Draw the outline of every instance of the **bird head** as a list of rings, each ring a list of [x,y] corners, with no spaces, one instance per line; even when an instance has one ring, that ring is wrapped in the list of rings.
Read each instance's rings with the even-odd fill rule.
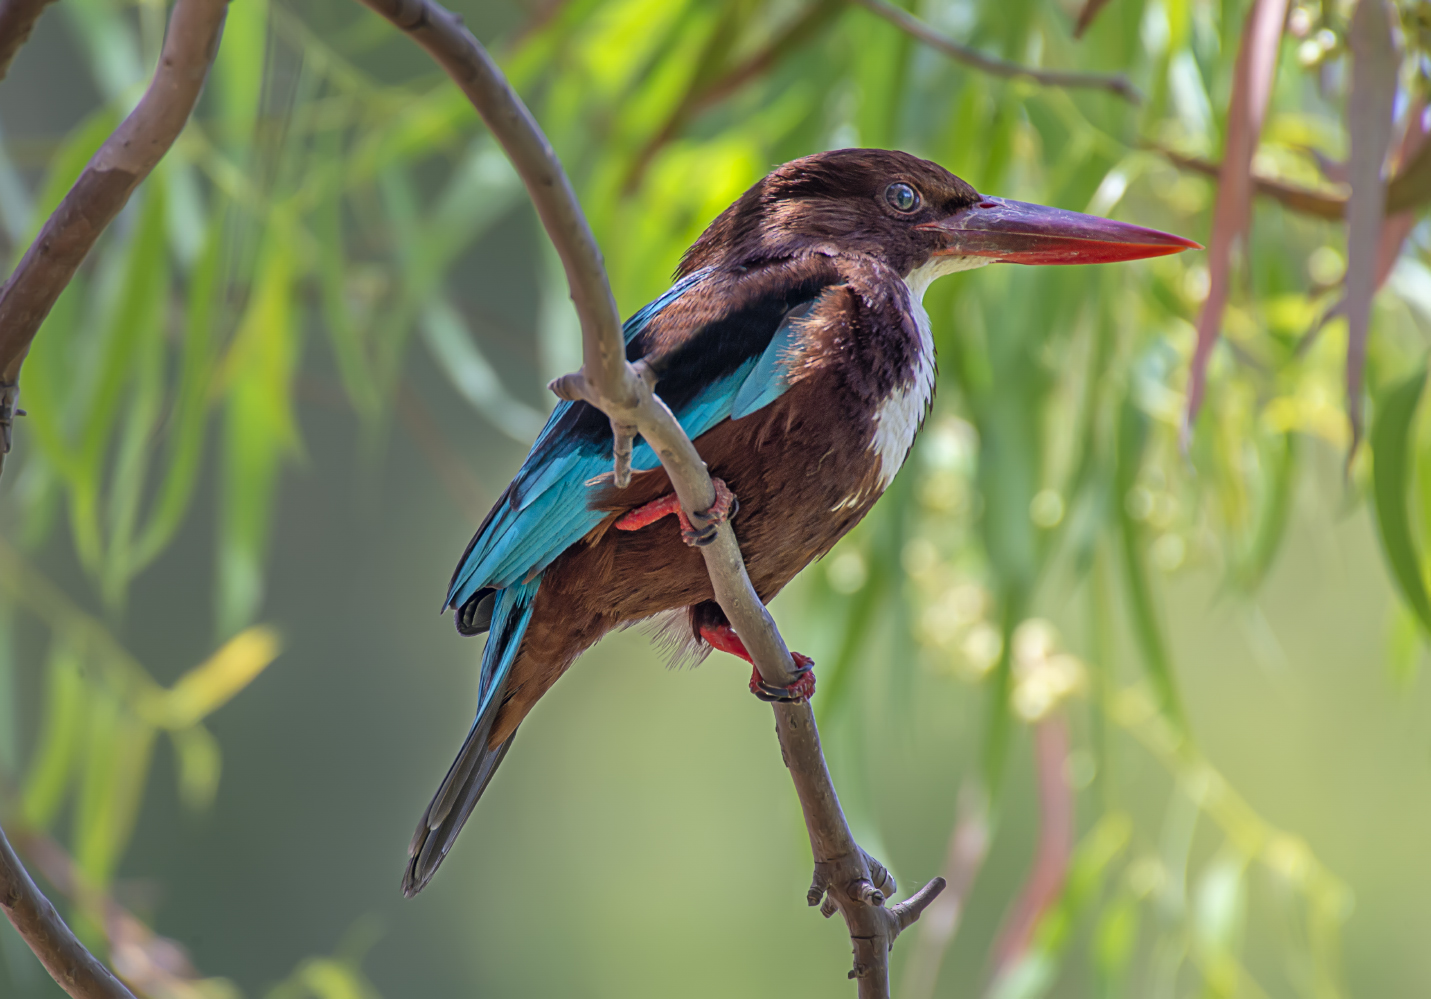
[[[938,165],[903,152],[874,149],[841,149],[796,159],[775,169],[720,215],[688,251],[679,270],[683,274],[705,266],[748,266],[805,251],[866,254],[881,260],[906,278],[918,271],[931,277],[994,262],[1033,264],[1084,264],[1139,259],[1201,248],[1196,242],[1155,230],[1090,215],[978,194],[969,184]]]

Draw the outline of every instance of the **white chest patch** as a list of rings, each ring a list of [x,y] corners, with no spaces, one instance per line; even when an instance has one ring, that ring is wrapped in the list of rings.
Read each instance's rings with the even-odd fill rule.
[[[931,404],[935,378],[934,349],[929,318],[920,297],[911,288],[910,297],[911,311],[918,333],[918,351],[909,381],[895,389],[881,404],[875,416],[875,429],[871,447],[880,457],[880,490],[886,489],[902,465]]]
[[[948,274],[983,266],[990,262],[987,257],[935,257],[911,273],[905,280],[910,302],[910,312],[918,332],[918,352],[909,380],[894,390],[882,403],[875,417],[876,425],[871,447],[881,457],[880,490],[887,488],[907,457],[917,432],[929,410],[933,395],[935,378],[935,358],[929,317],[922,303],[924,294],[935,279]]]

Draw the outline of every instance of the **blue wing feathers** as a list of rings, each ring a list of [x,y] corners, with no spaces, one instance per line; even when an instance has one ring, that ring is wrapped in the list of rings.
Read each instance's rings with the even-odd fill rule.
[[[540,583],[540,576],[528,582],[519,582],[499,591],[496,596],[489,639],[484,650],[479,685],[479,703],[476,715],[478,725],[493,703],[514,661],[523,635],[530,621]]]
[[[509,495],[484,526],[466,554],[449,591],[449,606],[460,606],[482,588],[532,587],[524,612],[528,618],[538,583],[534,579],[559,555],[600,523],[605,513],[588,509],[588,482],[610,470],[610,434],[605,417],[585,404],[562,402],[555,409],[514,480]],[[761,353],[748,356],[727,373],[699,387],[684,400],[675,415],[689,436],[697,438],[725,419],[747,416],[778,398],[788,387],[785,358],[795,333],[794,321],[809,310],[805,303],[788,312],[782,303],[775,314],[780,320],[770,339],[753,346]],[[692,273],[630,318],[623,327],[629,345],[663,310],[707,276],[704,271]],[[646,470],[657,467],[658,459],[647,443],[638,440],[633,451],[633,469]],[[515,613],[517,597],[502,592],[494,608],[492,635],[499,635],[499,617]],[[484,657],[483,677],[488,676],[492,646],[504,644],[491,639]],[[494,663],[491,671],[494,676],[507,668]]]

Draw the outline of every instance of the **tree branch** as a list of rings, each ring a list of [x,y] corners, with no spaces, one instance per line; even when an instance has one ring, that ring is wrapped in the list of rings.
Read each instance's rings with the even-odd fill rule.
[[[16,54],[27,40],[45,7],[55,0],[0,0],[0,79],[4,78]]]
[[[614,426],[617,485],[629,481],[630,446],[638,432],[657,453],[692,524],[699,530],[714,523],[705,513],[716,501],[715,489],[699,454],[669,409],[653,391],[655,377],[642,362],[626,362],[621,327],[596,243],[560,164],[534,119],[475,37],[451,13],[429,0],[362,0],[367,6],[393,22],[436,58],[473,103],[523,179],[566,269],[582,325],[584,369],[553,381],[552,390],[564,399],[585,401],[605,412]],[[808,701],[774,704],[779,740],[803,810],[815,864],[815,877],[807,899],[827,913],[842,912],[852,938],[860,997],[888,999],[888,952],[896,936],[914,921],[945,885],[939,877],[902,905],[884,907],[885,897],[895,890],[892,878],[857,845],[841,810],[822,755],[814,717]],[[717,600],[768,684],[784,687],[796,679],[792,659],[771,617],[752,587],[730,522],[718,521],[713,542],[701,548]]]
[[[125,205],[133,191],[162,158],[184,126],[196,102],[216,51],[227,8],[227,0],[176,0],[154,79],[136,108],[100,148],[45,225],[0,292],[0,464],[8,450],[19,372],[34,335],[102,232]]]
[[[937,31],[925,22],[887,0],[851,0],[923,43],[944,53],[957,62],[991,75],[1006,78],[1024,78],[1041,85],[1068,88],[1088,88],[1105,90],[1135,104],[1141,103],[1142,95],[1124,75],[1038,69],[987,55],[972,47],[959,43]]]
[[[132,993],[80,943],[30,877],[0,828],[0,905],[9,920],[57,983],[74,999],[134,999]]]
[[[1271,198],[1298,212],[1338,222],[1345,216],[1346,198],[1286,183],[1253,173],[1252,180],[1254,193]],[[1215,179],[1220,178],[1221,164],[1182,154],[1162,146],[1154,144],[1147,147],[1153,149],[1178,168]]]

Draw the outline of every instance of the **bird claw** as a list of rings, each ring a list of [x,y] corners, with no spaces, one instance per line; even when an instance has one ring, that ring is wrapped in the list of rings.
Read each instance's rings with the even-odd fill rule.
[[[739,502],[723,480],[713,477],[712,481],[716,495],[715,501],[709,509],[700,515],[707,523],[700,529],[695,528],[682,507],[678,497],[674,492],[628,512],[615,522],[615,528],[624,531],[636,531],[673,513],[679,518],[682,540],[694,547],[702,547],[714,541],[720,524],[735,516],[739,509]]]
[[[798,652],[790,652],[794,665],[795,679],[787,686],[782,687],[767,683],[763,678],[740,638],[729,625],[701,626],[700,637],[715,649],[737,656],[751,663],[754,667],[749,685],[751,692],[763,701],[789,703],[809,699],[815,693],[815,679],[812,659]]]
[[[791,655],[795,665],[795,679],[788,685],[782,687],[768,683],[762,677],[758,668],[754,668],[749,686],[752,693],[763,701],[789,703],[807,700],[813,696],[816,685],[812,659],[800,653],[791,651]]]

